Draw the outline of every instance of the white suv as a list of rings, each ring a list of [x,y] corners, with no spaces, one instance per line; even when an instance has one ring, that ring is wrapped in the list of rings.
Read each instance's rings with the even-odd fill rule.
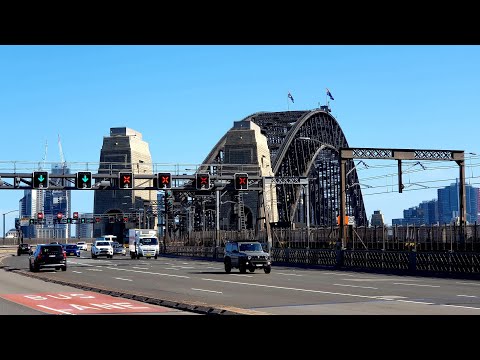
[[[108,241],[102,240],[97,240],[92,244],[91,251],[91,257],[94,259],[98,257],[99,256],[105,256],[108,258],[113,258],[113,250],[112,243]]]

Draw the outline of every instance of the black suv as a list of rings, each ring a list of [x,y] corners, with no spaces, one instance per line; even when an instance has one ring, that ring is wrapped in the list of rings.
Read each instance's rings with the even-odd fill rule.
[[[257,241],[228,241],[225,247],[224,264],[226,273],[230,273],[232,268],[238,268],[241,273],[246,273],[247,268],[252,273],[258,268],[262,268],[267,275],[271,272],[271,259],[269,253],[263,251],[262,245]]]
[[[31,248],[32,247],[28,244],[24,243],[20,243],[18,246],[17,251],[17,256],[20,256],[22,254],[30,254]]]
[[[66,253],[63,248],[60,244],[41,244],[36,246],[35,250],[29,257],[29,265],[30,271],[34,272],[38,272],[42,268],[55,268],[55,270],[59,270],[66,271],[67,267],[67,260]]]

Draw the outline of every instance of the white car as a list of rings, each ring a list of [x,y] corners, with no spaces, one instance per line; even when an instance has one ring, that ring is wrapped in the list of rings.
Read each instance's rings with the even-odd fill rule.
[[[121,255],[126,256],[126,250],[124,246],[119,243],[115,241],[113,242],[112,243],[114,255],[117,254]]]
[[[91,251],[91,256],[93,260],[99,256],[105,256],[108,258],[113,258],[113,250],[112,243],[108,241],[101,240],[97,240],[92,244]]]
[[[87,250],[87,246],[86,242],[84,242],[80,241],[82,242],[77,242],[77,245],[80,250],[88,251]]]

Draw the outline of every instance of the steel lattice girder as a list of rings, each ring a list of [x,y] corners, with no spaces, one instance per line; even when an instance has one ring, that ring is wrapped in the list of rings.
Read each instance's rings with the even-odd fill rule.
[[[341,147],[349,147],[345,137],[336,119],[324,110],[308,111],[260,112],[248,116],[244,120],[252,121],[260,127],[267,138],[268,145],[275,177],[306,177],[310,179],[308,187],[313,211],[311,215],[313,225],[335,225],[340,206],[339,185],[339,169],[338,152]],[[295,184],[276,184],[279,222],[293,223],[302,192],[300,186]],[[366,225],[367,221],[361,190],[357,188],[349,188],[346,194],[347,214],[355,216],[356,224],[360,226]],[[218,142],[203,163],[211,163],[220,158],[220,154],[225,144],[226,134]],[[359,183],[353,161],[347,161],[347,171],[351,171],[346,183]]]

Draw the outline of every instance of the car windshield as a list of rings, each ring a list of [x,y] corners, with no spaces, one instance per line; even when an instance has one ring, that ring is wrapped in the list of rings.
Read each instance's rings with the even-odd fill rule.
[[[100,242],[98,242],[97,241],[96,246],[109,246],[110,244],[110,242],[104,241]]]
[[[66,249],[69,250],[73,250],[77,249],[77,245],[73,244],[69,245],[66,245]]]
[[[84,242],[78,242],[77,245],[83,245],[86,243]]]
[[[158,243],[156,238],[141,238],[139,241],[140,244],[149,245],[156,245]]]
[[[260,243],[242,243],[244,244],[240,244],[240,251],[262,251],[262,247]]]
[[[30,246],[27,244],[21,244],[20,247],[24,248],[28,248]]]

